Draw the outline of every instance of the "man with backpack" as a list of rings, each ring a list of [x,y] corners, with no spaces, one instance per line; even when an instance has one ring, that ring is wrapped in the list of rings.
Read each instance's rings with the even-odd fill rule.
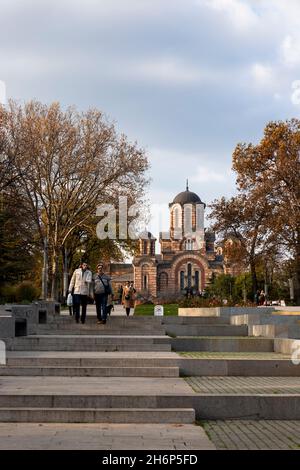
[[[109,295],[113,295],[111,281],[110,277],[104,273],[104,266],[102,262],[97,265],[97,273],[95,274],[93,279],[94,283],[94,296],[96,305],[97,319],[98,319],[97,324],[105,324],[107,319],[107,301]]]

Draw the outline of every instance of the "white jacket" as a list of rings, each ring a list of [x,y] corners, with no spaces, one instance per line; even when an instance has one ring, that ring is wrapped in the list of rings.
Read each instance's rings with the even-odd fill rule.
[[[74,294],[87,295],[91,294],[90,293],[90,289],[92,281],[92,272],[89,270],[84,271],[80,268],[75,270],[72,276],[69,287],[69,289],[70,293],[74,287]]]

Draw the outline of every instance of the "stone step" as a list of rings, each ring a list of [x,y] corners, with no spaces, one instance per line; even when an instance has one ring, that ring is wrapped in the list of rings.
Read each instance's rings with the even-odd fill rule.
[[[34,336],[19,337],[14,339],[8,346],[8,350],[20,350],[29,351],[36,350],[43,351],[47,350],[54,351],[153,351],[169,351],[171,347],[170,340],[167,336],[133,336],[87,335],[32,335]]]
[[[255,391],[241,394],[234,393],[213,391],[205,394],[192,392],[191,394],[145,395],[62,395],[11,395],[0,395],[0,421],[4,422],[4,418],[14,418],[20,423],[21,417],[18,410],[37,409],[37,415],[40,409],[82,410],[82,414],[78,422],[81,422],[85,410],[91,410],[148,409],[150,414],[163,409],[183,410],[192,409],[196,411],[196,420],[211,419],[287,419],[300,420],[300,394],[274,393],[255,393]],[[23,421],[27,422],[29,418],[27,414]],[[17,416],[12,416],[15,409]],[[3,416],[1,410],[4,410]]]
[[[186,358],[186,357],[179,361],[180,373],[181,376],[211,376],[226,377],[224,376],[263,377],[267,376],[274,377],[300,377],[300,365],[294,365],[290,359],[255,359],[255,357],[252,359],[224,359]],[[273,353],[265,353],[266,355]]]
[[[175,351],[199,351],[222,352],[274,352],[274,340],[269,338],[247,337],[207,337],[181,337],[171,338],[172,349]]]
[[[55,423],[149,423],[172,423],[176,424],[187,423],[194,423],[195,419],[195,410],[190,408],[179,408],[173,409],[169,408],[163,409],[132,408],[128,409],[124,408],[116,408],[112,409],[104,408],[37,408],[0,408],[0,422]]]
[[[183,336],[244,336],[248,336],[248,325],[242,325],[238,326],[234,325],[173,325],[169,324],[171,325],[166,325],[166,332],[168,335]]]
[[[115,325],[124,326],[132,325],[145,326],[158,326],[162,324],[162,317],[146,316],[133,316],[127,317],[124,313],[124,316],[114,316],[112,315],[108,317],[108,323]],[[47,316],[47,324],[75,324],[75,317],[66,315],[54,316]],[[87,315],[85,324],[96,323],[97,319],[96,315]]]
[[[112,328],[109,324],[103,325],[83,325],[71,324],[53,325],[50,324],[46,325],[39,325],[37,335],[75,335],[97,335],[130,336],[149,336],[158,335],[165,336],[165,329],[160,327],[160,328],[147,327],[143,328],[139,327],[133,328],[128,327],[121,329]]]
[[[35,366],[44,367],[48,366],[53,367],[134,367],[149,367],[153,368],[168,367],[177,367],[177,361],[181,359],[175,352],[140,352],[138,353],[130,351],[124,352],[112,352],[58,351],[12,351],[7,353],[7,365],[13,367],[24,366],[31,367]]]
[[[86,367],[82,366],[74,367],[60,365],[60,366],[10,366],[0,366],[0,376],[28,376],[26,377],[38,376],[85,377],[165,377],[179,377],[179,367],[129,367],[125,366],[95,367]]]
[[[188,326],[195,325],[230,325],[230,317],[226,316],[218,317],[198,317],[176,316],[166,316],[162,318],[162,324],[165,325],[190,325]]]
[[[264,353],[213,353],[197,352],[183,353],[179,356],[174,353],[165,353],[175,355],[172,357],[151,357],[144,354],[140,357],[124,356],[127,352],[121,353],[123,357],[119,356],[118,352],[110,353],[98,353],[98,357],[87,357],[83,355],[89,353],[79,352],[79,357],[72,357],[63,352],[51,352],[57,356],[41,356],[41,352],[37,351],[37,356],[30,356],[26,357],[19,355],[23,353],[22,350],[17,357],[11,357],[8,352],[7,365],[12,368],[15,367],[65,368],[69,369],[78,368],[88,369],[93,368],[131,368],[136,369],[150,368],[150,370],[164,368],[175,368],[180,367],[180,376],[282,376],[289,377],[300,376],[300,365],[293,364],[290,357],[270,352]],[[108,354],[112,355],[117,357],[107,357]]]

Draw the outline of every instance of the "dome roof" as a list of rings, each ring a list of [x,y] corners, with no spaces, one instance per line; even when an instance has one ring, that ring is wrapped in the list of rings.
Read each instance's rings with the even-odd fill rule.
[[[156,240],[156,239],[151,232],[145,231],[144,231],[139,234],[139,239],[144,239],[144,240],[148,239],[152,240]]]
[[[187,185],[186,190],[177,194],[172,203],[173,204],[178,203],[182,205],[189,203],[198,203],[203,204],[199,196],[195,193],[189,190],[188,183],[187,181]]]

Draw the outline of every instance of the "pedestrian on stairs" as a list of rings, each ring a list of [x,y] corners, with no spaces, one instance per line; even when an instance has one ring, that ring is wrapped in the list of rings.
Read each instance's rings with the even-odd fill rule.
[[[96,305],[97,319],[98,324],[106,324],[108,309],[107,311],[108,297],[109,295],[113,296],[113,292],[111,282],[111,278],[104,273],[104,264],[100,262],[97,266],[97,273],[93,276],[94,290],[94,296]]]
[[[125,286],[123,290],[123,294],[122,301],[123,307],[125,308],[127,317],[130,315],[130,311],[132,307],[133,309],[135,305],[135,295],[136,291],[134,287],[133,282],[128,281]]]
[[[92,272],[88,268],[87,263],[83,262],[74,272],[71,279],[68,291],[71,292],[74,288],[73,299],[73,309],[75,316],[76,323],[79,323],[80,319],[83,325],[86,319],[86,314],[88,299],[90,293],[92,282]],[[81,307],[81,318],[80,315],[80,305]]]

